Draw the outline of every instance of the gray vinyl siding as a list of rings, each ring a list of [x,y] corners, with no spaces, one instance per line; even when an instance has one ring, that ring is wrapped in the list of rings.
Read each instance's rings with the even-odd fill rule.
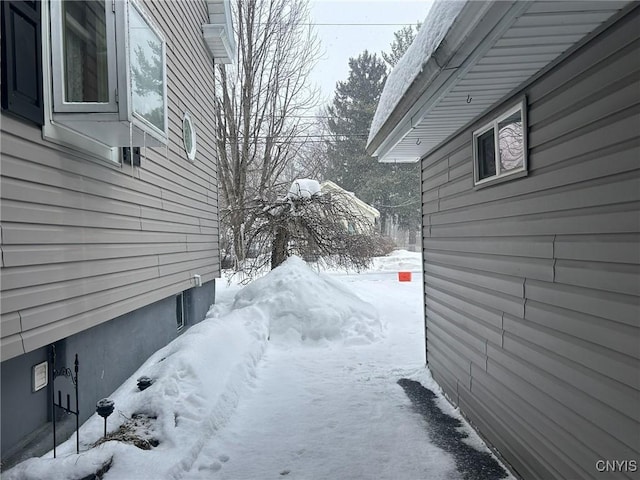
[[[633,478],[634,472],[599,473],[594,466],[597,460],[640,460],[640,55],[637,24],[639,8],[529,85],[422,160],[424,281],[428,361],[435,380],[523,478]],[[527,99],[529,169],[527,176],[484,188],[473,188],[471,133],[525,95]]]
[[[213,66],[202,37],[201,26],[209,20],[205,1],[144,2],[143,7],[162,31],[167,43],[167,63],[169,142],[168,147],[142,148],[141,168],[115,165],[90,159],[80,151],[43,140],[40,129],[6,115],[2,115],[1,170],[1,314],[2,360],[17,356],[178,293],[193,286],[192,276],[199,273],[205,283],[219,276],[217,157],[213,133]],[[197,155],[194,163],[188,161],[182,142],[182,115],[189,111],[197,133]]]

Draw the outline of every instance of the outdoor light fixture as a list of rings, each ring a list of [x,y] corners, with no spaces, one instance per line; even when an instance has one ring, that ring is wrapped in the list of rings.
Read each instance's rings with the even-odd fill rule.
[[[97,402],[96,407],[96,413],[100,416],[104,418],[104,438],[107,434],[107,417],[113,413],[114,409],[114,402],[107,398],[103,398]]]

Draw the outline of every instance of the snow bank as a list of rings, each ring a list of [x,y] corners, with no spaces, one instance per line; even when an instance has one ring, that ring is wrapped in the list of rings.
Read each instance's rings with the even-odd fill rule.
[[[387,120],[410,86],[422,70],[424,65],[439,46],[466,2],[467,1],[436,0],[423,23],[412,44],[390,73],[388,77],[372,122],[367,144],[371,142]]]
[[[345,285],[313,271],[299,258],[293,257],[271,272],[238,292],[232,304],[215,305],[209,312],[206,319],[151,356],[110,398],[115,402],[115,411],[108,420],[108,432],[113,432],[126,422],[142,414],[149,423],[136,431],[148,439],[158,440],[158,446],[148,451],[113,440],[92,449],[93,444],[103,436],[103,419],[95,414],[80,428],[80,455],[75,455],[75,436],[58,447],[58,458],[53,460],[51,452],[42,458],[30,459],[3,473],[3,479],[12,480],[83,478],[113,460],[106,478],[130,478],[133,471],[136,479],[178,478],[191,468],[207,439],[226,424],[235,410],[241,396],[253,382],[257,366],[267,346],[268,338],[285,343],[311,341],[343,341],[347,343],[369,343],[381,336],[381,326],[376,309],[346,289]],[[154,383],[142,392],[137,387],[137,379],[142,376],[150,377]]]
[[[143,414],[152,419],[146,433],[160,444],[149,451],[112,440],[92,449],[91,445],[103,436],[103,419],[94,414],[80,429],[80,455],[75,455],[75,436],[58,448],[58,458],[54,460],[51,452],[44,458],[30,459],[3,473],[3,479],[10,480],[81,478],[113,458],[113,462],[106,478],[130,478],[133,472],[136,479],[175,478],[189,468],[198,455],[206,439],[226,423],[233,412],[242,393],[250,383],[267,344],[268,320],[259,309],[250,307],[220,316],[218,309],[212,309],[206,319],[151,356],[110,398],[115,401],[115,411],[108,420],[108,432],[113,432],[135,414]],[[153,379],[153,384],[144,391],[138,391],[136,379],[144,375]]]
[[[281,342],[290,342],[330,340],[342,340],[348,343],[367,343],[380,338],[382,329],[377,310],[370,304],[363,301],[347,289],[344,285],[329,277],[311,270],[303,260],[298,257],[291,257],[267,275],[253,282],[237,294],[234,303],[234,308],[240,308],[251,305],[264,310],[264,314],[270,319],[269,327],[271,339]]]
[[[396,250],[383,257],[374,257],[371,269],[373,271],[388,272],[398,272],[403,271],[418,272],[422,272],[422,254],[419,252],[412,252],[405,250]]]

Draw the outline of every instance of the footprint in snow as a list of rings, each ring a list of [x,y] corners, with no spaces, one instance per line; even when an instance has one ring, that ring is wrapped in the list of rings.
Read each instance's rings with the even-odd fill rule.
[[[221,461],[219,462],[225,463],[229,461],[230,457],[228,455],[222,454],[217,458]]]
[[[219,471],[222,467],[222,464],[218,462],[213,462],[212,464],[208,465],[203,465],[198,468],[199,471],[208,470],[215,472]]]

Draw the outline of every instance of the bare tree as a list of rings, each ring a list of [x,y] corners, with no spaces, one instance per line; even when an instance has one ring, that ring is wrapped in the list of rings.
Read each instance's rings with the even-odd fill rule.
[[[237,61],[234,66],[218,65],[216,69],[216,128],[215,135],[219,153],[219,181],[222,207],[221,224],[226,225],[236,258],[240,261],[244,259],[250,246],[249,238],[256,238],[256,220],[260,213],[260,206],[275,200],[277,187],[288,184],[292,163],[304,143],[310,124],[305,121],[304,114],[317,104],[317,91],[309,87],[309,75],[319,56],[319,43],[310,25],[307,0],[233,0],[237,47]]]
[[[235,271],[241,271],[247,281],[263,270],[275,268],[292,255],[297,255],[307,260],[317,260],[328,266],[359,270],[366,268],[370,265],[372,257],[386,254],[393,249],[393,245],[379,235],[375,226],[358,208],[354,208],[352,194],[334,192],[325,194],[319,193],[305,197],[295,196],[284,196],[270,202],[257,202],[253,205],[255,221],[255,226],[249,243],[259,252],[270,252],[246,258]]]

